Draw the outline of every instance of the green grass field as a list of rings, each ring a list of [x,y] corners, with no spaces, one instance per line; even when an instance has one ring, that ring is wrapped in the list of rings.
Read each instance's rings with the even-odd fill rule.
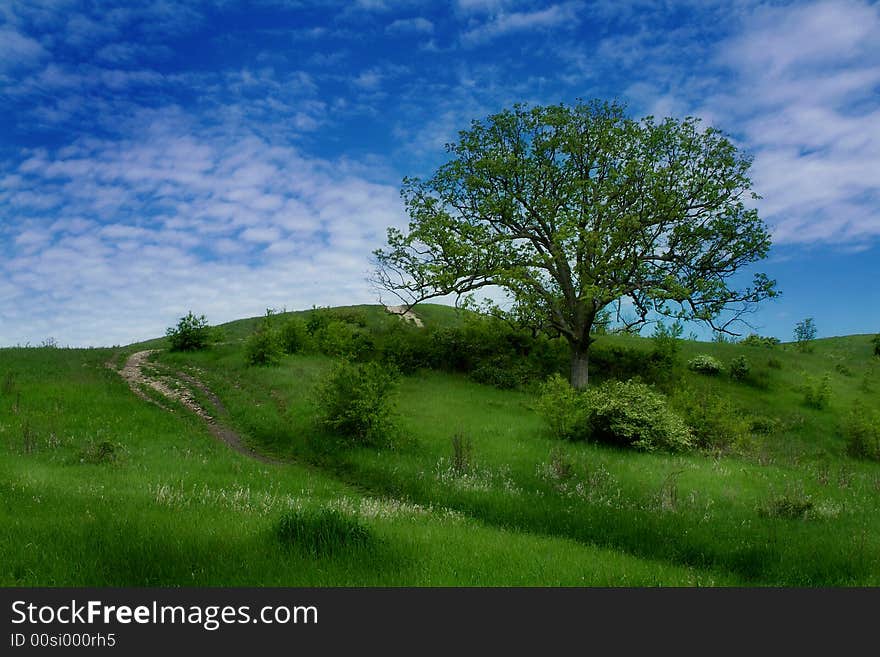
[[[641,453],[589,443],[563,442],[548,435],[531,389],[499,390],[454,374],[423,370],[401,378],[396,397],[399,431],[392,445],[379,448],[344,445],[315,426],[312,389],[334,362],[320,354],[285,356],[278,367],[247,367],[242,346],[258,319],[226,324],[222,343],[202,353],[157,353],[155,367],[197,375],[222,401],[228,422],[251,449],[285,462],[269,465],[235,452],[214,438],[203,421],[179,405],[170,412],[136,397],[108,362],[119,368],[130,352],[163,344],[161,340],[121,349],[0,349],[0,581],[4,586],[431,585],[559,585],[570,586],[721,585],[846,586],[880,584],[880,463],[849,457],[840,426],[855,403],[876,408],[880,390],[880,360],[871,356],[870,335],[819,340],[810,354],[784,344],[774,349],[681,341],[681,362],[705,352],[725,362],[742,353],[753,363],[754,380],[745,383],[681,370],[677,383],[693,391],[712,391],[755,428],[733,451],[678,454]],[[280,519],[295,512],[314,524],[328,508],[354,520],[369,538],[318,554],[278,538]],[[803,381],[827,375],[832,389],[828,405],[820,410],[804,404]],[[472,446],[466,471],[453,467],[453,436],[461,436]],[[427,325],[459,322],[450,310],[430,306],[420,314]],[[603,335],[598,341],[639,348],[647,339]],[[370,322],[386,321],[378,307],[369,309]]]

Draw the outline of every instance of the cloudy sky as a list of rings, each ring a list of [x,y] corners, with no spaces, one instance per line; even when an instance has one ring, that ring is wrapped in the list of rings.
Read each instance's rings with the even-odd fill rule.
[[[452,3],[387,0],[328,2],[273,0],[234,2],[2,0],[0,12],[0,345],[39,343],[49,337],[70,346],[123,344],[159,335],[190,308],[215,323],[260,314],[268,307],[289,308],[376,302],[367,282],[371,251],[383,245],[386,226],[406,223],[398,192],[403,175],[428,175],[445,157],[443,146],[471,121],[520,101],[542,104],[596,97],[624,101],[633,117],[696,115],[726,132],[755,159],[752,172],[761,215],[773,230],[774,248],[760,268],[777,281],[784,294],[751,317],[761,333],[790,339],[794,323],[812,315],[821,335],[880,332],[880,6],[860,0],[815,2],[595,1],[460,0]]]

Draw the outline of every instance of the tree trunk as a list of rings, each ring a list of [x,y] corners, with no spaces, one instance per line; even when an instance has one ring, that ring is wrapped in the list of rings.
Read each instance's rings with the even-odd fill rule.
[[[583,389],[587,387],[589,378],[589,363],[588,348],[577,348],[573,346],[571,360],[571,375],[570,377],[572,386],[577,389]]]

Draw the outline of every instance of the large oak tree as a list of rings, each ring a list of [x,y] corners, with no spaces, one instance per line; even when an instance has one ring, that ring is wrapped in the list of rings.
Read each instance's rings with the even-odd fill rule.
[[[404,178],[402,193],[410,219],[408,230],[388,229],[388,247],[375,252],[378,266],[374,278],[380,287],[393,292],[410,307],[426,299],[450,294],[463,295],[494,285],[507,291],[517,316],[528,317],[564,337],[571,347],[571,382],[577,387],[587,386],[591,332],[603,310],[616,309],[617,319],[632,328],[660,316],[703,320],[717,330],[733,333],[728,327],[761,300],[775,295],[774,283],[761,273],[744,289],[733,289],[730,279],[742,266],[765,257],[771,244],[767,228],[747,201],[754,198],[748,173],[751,161],[715,128],[701,129],[699,119],[632,120],[617,103],[592,101],[532,108],[520,105],[471,124],[447,150],[452,157],[428,179]]]

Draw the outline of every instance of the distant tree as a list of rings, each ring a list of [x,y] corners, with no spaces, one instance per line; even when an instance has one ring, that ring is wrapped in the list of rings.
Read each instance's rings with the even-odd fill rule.
[[[872,341],[873,345],[874,355],[880,357],[880,334],[878,334],[873,337]]]
[[[776,295],[775,282],[758,273],[750,287],[734,290],[727,282],[742,267],[767,256],[771,239],[756,210],[745,207],[751,197],[750,160],[715,128],[700,129],[698,119],[631,120],[617,103],[593,102],[530,108],[520,105],[472,124],[448,150],[453,157],[429,179],[404,178],[402,194],[410,219],[408,231],[389,228],[387,249],[375,251],[378,266],[373,281],[411,306],[429,298],[453,294],[459,297],[492,285],[507,291],[517,317],[535,318],[544,329],[564,337],[571,349],[571,383],[578,388],[587,386],[593,329],[604,310],[613,309],[624,328],[640,327],[659,315],[681,320],[700,319],[719,331],[734,334],[729,328],[759,301]]]
[[[190,310],[186,315],[180,318],[176,327],[169,327],[166,331],[171,351],[193,351],[203,349],[209,346],[212,339],[212,332],[207,322],[205,315],[195,316]]]
[[[794,335],[798,348],[802,351],[808,351],[812,350],[812,341],[816,338],[817,330],[813,318],[809,318],[797,323],[794,330]]]

